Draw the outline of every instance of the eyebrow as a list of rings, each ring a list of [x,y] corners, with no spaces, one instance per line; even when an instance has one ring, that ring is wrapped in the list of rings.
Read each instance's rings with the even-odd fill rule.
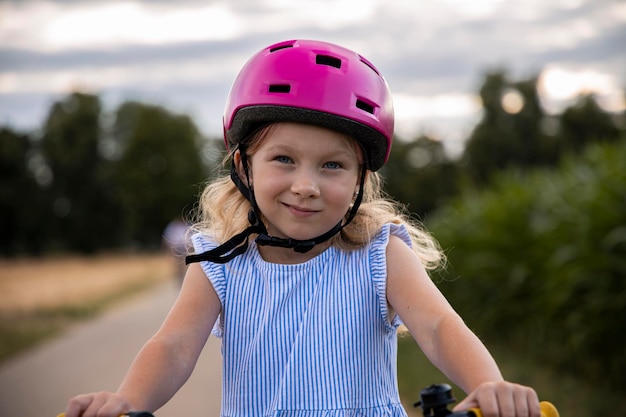
[[[331,159],[344,156],[347,157],[358,159],[357,153],[351,150],[343,149],[333,152],[325,152],[321,155],[321,159]],[[266,149],[266,152],[276,153],[277,152],[295,152],[296,150],[291,146],[283,144],[277,144],[271,145]]]

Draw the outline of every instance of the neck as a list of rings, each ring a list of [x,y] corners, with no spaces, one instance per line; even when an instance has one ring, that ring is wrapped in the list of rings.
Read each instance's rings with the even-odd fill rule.
[[[304,253],[299,253],[290,248],[285,248],[273,246],[265,246],[257,245],[257,249],[264,260],[271,263],[282,264],[297,264],[304,263],[314,258],[330,247],[330,242],[328,241],[316,245],[310,250]]]

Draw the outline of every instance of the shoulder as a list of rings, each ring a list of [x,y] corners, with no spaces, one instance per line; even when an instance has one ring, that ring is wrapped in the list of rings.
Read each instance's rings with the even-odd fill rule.
[[[210,251],[216,248],[220,245],[217,241],[210,236],[206,234],[201,232],[196,232],[191,237],[191,241],[195,254],[199,254]],[[208,269],[215,268],[210,265],[216,265],[216,263],[204,261],[199,262],[206,273]]]
[[[437,323],[441,318],[453,313],[449,305],[429,275],[418,255],[400,239],[392,236],[387,247],[386,255],[387,261],[387,299],[392,308],[400,317],[417,341],[421,335],[428,334],[433,323]]]
[[[386,263],[386,269],[388,285],[388,296],[396,295],[403,297],[409,294],[415,295],[422,292],[427,288],[427,292],[433,289],[433,283],[425,267],[419,257],[411,247],[401,236],[395,235],[391,235],[387,244],[385,253]]]
[[[381,247],[386,248],[391,240],[396,240],[403,243],[410,248],[412,244],[412,240],[406,227],[402,224],[387,223],[383,225],[376,235],[374,237],[371,243],[372,248]]]
[[[370,242],[368,249],[369,253],[369,257],[372,263],[373,268],[378,269],[383,269],[379,272],[386,276],[387,271],[389,245],[393,242],[393,245],[400,244],[405,245],[410,251],[411,243],[411,239],[406,228],[402,225],[388,223],[383,225]]]
[[[388,267],[388,274],[392,275],[409,270],[419,270],[424,268],[415,252],[414,252],[409,243],[400,236],[396,235],[390,235],[386,247],[385,255]]]
[[[411,244],[411,238],[406,228],[402,225],[387,223],[382,226],[370,243],[369,248],[369,257],[372,263],[373,268],[382,270],[378,271],[386,277],[388,272],[389,256],[389,251],[396,252],[395,246],[402,245],[412,253]]]
[[[197,253],[207,251],[219,246],[218,242],[210,236],[204,233],[200,232],[195,232],[191,237],[191,241],[196,252]]]

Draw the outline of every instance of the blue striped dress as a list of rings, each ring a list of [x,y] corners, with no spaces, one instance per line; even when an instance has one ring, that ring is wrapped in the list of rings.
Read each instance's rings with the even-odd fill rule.
[[[225,264],[201,262],[201,266],[215,289],[222,304],[222,312],[212,332],[222,338],[223,376],[221,415],[225,417],[256,416],[290,417],[407,416],[399,401],[396,370],[398,317],[389,318],[386,296],[386,248],[390,234],[398,235],[410,246],[410,239],[403,226],[385,225],[369,245],[359,250],[345,251],[332,247],[305,263],[289,265],[270,263],[263,260],[254,244],[242,255]],[[217,246],[204,235],[199,234],[192,237],[197,254]]]

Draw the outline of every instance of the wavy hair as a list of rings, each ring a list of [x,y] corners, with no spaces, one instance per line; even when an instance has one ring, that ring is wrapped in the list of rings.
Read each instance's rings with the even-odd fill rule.
[[[351,250],[363,247],[372,240],[385,224],[391,223],[405,226],[412,240],[412,248],[426,268],[431,270],[444,266],[445,257],[437,242],[425,229],[421,223],[411,217],[405,206],[390,198],[383,190],[383,181],[379,173],[369,171],[364,187],[362,201],[353,220],[331,239],[330,243],[344,250]],[[196,221],[191,230],[211,236],[218,243],[223,243],[249,226],[248,214],[252,207],[250,203],[241,193],[227,174],[223,173],[208,183],[200,196]],[[271,125],[260,129],[251,135],[246,148],[249,155],[254,154],[262,139],[271,130]],[[232,163],[235,150],[232,150],[223,161],[222,169]]]

